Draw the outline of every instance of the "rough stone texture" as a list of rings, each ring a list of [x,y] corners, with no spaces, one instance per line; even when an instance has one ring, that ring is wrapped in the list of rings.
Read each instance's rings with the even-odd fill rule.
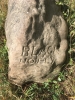
[[[8,52],[9,58],[9,62],[8,75],[10,82],[14,83],[12,84],[20,85],[24,84],[26,82],[30,81],[39,82],[41,83],[47,81],[48,79],[52,79],[56,76],[57,76],[61,69],[61,65],[62,65],[66,57],[67,43],[67,27],[65,22],[63,18],[59,7],[55,4],[55,0],[9,0],[8,7],[8,12],[5,27],[7,42]]]

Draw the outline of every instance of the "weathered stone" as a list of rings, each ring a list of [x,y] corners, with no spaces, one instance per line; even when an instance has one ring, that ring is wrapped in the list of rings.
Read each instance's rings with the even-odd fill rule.
[[[21,85],[29,81],[39,82],[40,83],[45,82],[49,79],[52,79],[57,76],[61,69],[61,67],[66,58],[67,42],[67,28],[66,23],[63,18],[59,7],[55,4],[55,0],[9,0],[8,7],[8,12],[5,27],[7,42],[8,51],[9,59],[9,70],[8,75],[10,82],[11,82],[17,85]]]

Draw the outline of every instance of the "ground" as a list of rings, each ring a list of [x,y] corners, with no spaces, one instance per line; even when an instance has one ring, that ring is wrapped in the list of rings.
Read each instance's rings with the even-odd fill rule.
[[[67,53],[68,52],[66,60],[61,72],[60,73],[53,81],[49,80],[49,82],[42,84],[32,83],[28,83],[21,87],[18,87],[9,83],[7,75],[8,69],[7,71],[8,65],[8,60],[7,49],[5,45],[6,41],[4,29],[4,24],[6,16],[7,8],[7,0],[1,0],[0,3],[0,100],[75,100],[75,45],[74,40],[75,42],[75,10],[74,12],[75,6],[75,2],[74,0],[70,1],[69,0],[65,1],[66,0],[60,0],[60,3],[57,4],[60,5],[66,21],[67,21],[69,31],[68,38],[69,45],[68,49]]]

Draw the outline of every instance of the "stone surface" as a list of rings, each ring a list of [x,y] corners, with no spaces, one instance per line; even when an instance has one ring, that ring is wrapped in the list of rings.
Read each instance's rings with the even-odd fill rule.
[[[48,79],[52,79],[57,76],[61,69],[61,67],[64,62],[66,58],[66,52],[68,43],[67,42],[67,28],[66,23],[63,18],[59,7],[55,4],[55,0],[9,0],[8,7],[8,12],[6,21],[5,25],[5,29],[7,41],[8,52],[9,58],[9,62],[8,75],[10,82],[14,83],[12,84],[20,85],[24,84],[26,82],[32,81],[42,83],[42,82],[46,82]]]

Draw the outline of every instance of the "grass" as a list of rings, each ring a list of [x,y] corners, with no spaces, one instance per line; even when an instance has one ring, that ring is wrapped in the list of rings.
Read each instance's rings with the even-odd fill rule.
[[[68,62],[64,65],[64,68],[62,72],[60,72],[59,77],[58,75],[57,79],[51,81],[50,79],[49,82],[48,82],[41,84],[34,83],[24,84],[26,85],[22,87],[18,87],[9,83],[7,74],[8,70],[8,58],[7,49],[5,45],[6,42],[4,29],[4,25],[6,14],[6,8],[7,10],[6,1],[8,0],[0,0],[0,7],[1,5],[0,14],[0,100],[66,100],[75,99],[75,73],[74,75],[75,67],[74,69],[75,63],[75,0],[60,0],[59,4],[58,2],[57,4],[61,6],[62,11],[64,15],[65,20],[67,21],[69,33],[68,36],[69,47],[68,52],[68,58],[70,58],[66,61]],[[69,93],[68,89],[72,91]]]

